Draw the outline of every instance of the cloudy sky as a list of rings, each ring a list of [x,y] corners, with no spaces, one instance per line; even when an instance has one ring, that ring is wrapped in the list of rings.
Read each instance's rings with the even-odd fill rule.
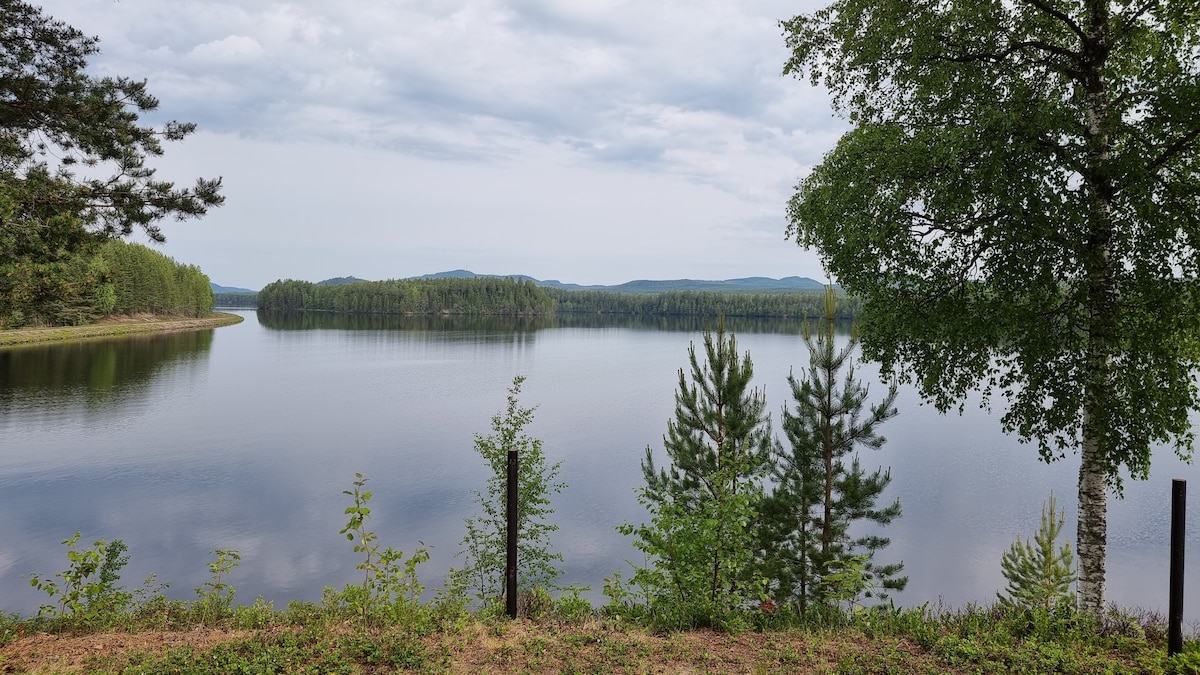
[[[145,78],[162,105],[152,121],[193,121],[200,130],[155,161],[160,177],[189,184],[197,177],[222,176],[227,203],[200,221],[164,222],[164,254],[200,267],[218,284],[256,288],[279,278],[318,280],[347,274],[370,279],[399,278],[461,268],[487,274],[517,274],[587,284],[613,284],[635,279],[719,279],[752,276],[824,278],[818,258],[784,239],[785,205],[795,185],[848,128],[831,110],[825,93],[780,73],[786,54],[777,21],[818,8],[819,0],[61,0],[41,0],[46,12],[101,40],[94,73]]]

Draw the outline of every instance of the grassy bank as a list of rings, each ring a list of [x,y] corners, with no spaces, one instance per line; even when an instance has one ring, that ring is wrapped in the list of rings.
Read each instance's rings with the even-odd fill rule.
[[[1114,612],[1099,622],[1073,614],[974,607],[955,611],[875,609],[853,611],[821,624],[771,625],[769,616],[758,629],[734,633],[701,630],[655,634],[614,611],[583,611],[562,602],[533,610],[532,615],[513,621],[487,613],[472,614],[453,604],[401,607],[399,612],[357,616],[336,603],[292,603],[282,611],[261,602],[215,614],[201,604],[156,599],[125,614],[119,620],[96,631],[35,619],[21,621],[11,617],[0,624],[0,673],[372,673],[395,672],[460,673],[1068,673],[1191,673],[1200,660],[1196,645],[1190,642],[1182,656],[1167,660],[1162,617]]]
[[[0,347],[129,335],[147,333],[161,333],[208,329],[242,322],[244,317],[225,313],[214,313],[204,318],[195,318],[146,314],[133,316],[109,317],[97,323],[81,326],[49,327],[44,328],[34,327],[0,331]]]

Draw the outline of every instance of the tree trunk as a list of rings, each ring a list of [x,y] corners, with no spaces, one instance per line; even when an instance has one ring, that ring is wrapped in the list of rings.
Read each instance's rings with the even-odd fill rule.
[[[1077,587],[1078,591],[1077,602],[1079,611],[1099,616],[1104,609],[1106,586],[1106,522],[1107,494],[1106,468],[1098,435],[1089,415],[1085,413],[1078,491],[1077,549],[1080,567]]]
[[[1080,54],[1080,81],[1085,99],[1087,159],[1083,180],[1090,194],[1091,209],[1088,238],[1082,256],[1086,275],[1088,316],[1078,506],[1077,543],[1080,565],[1078,585],[1078,609],[1099,616],[1103,611],[1105,602],[1107,481],[1113,450],[1104,418],[1112,397],[1111,363],[1115,350],[1117,299],[1114,264],[1112,259],[1114,186],[1111,171],[1110,101],[1104,71],[1110,48],[1108,0],[1087,0],[1083,42]]]

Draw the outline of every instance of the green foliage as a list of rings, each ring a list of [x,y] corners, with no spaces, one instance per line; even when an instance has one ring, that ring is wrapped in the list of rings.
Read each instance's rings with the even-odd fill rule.
[[[704,353],[703,365],[699,360],[694,343],[689,346],[689,372],[679,369],[674,420],[669,420],[667,434],[663,437],[664,448],[671,462],[668,468],[655,469],[652,448],[647,446],[642,468],[646,483],[645,498],[654,501],[677,500],[683,509],[692,509],[713,498],[722,487],[712,477],[725,466],[736,463],[742,475],[726,476],[731,479],[744,482],[766,470],[769,459],[770,436],[769,416],[765,411],[765,398],[760,390],[748,388],[753,375],[753,365],[748,352],[739,357],[735,335],[726,333],[722,316],[716,334],[706,330],[703,337]]]
[[[183,265],[164,255],[139,244],[132,244],[121,241],[110,241],[100,248],[99,255],[106,263],[114,299],[110,312],[121,314],[148,313],[202,317],[212,312],[214,297],[208,277],[195,266]]]
[[[506,535],[507,455],[510,450],[517,451],[519,460],[518,471],[517,527],[518,531],[518,585],[521,590],[552,588],[561,571],[557,565],[563,560],[562,555],[551,551],[550,536],[559,527],[547,521],[553,513],[550,503],[550,495],[561,493],[567,484],[557,481],[561,463],[548,464],[540,439],[530,437],[524,429],[533,422],[534,408],[520,407],[519,397],[524,377],[516,376],[508,391],[506,409],[492,417],[492,433],[486,436],[475,434],[474,448],[492,469],[485,491],[473,491],[484,515],[467,518],[465,522],[467,532],[462,541],[464,566],[450,571],[449,581],[461,588],[472,589],[477,599],[485,604],[500,600],[504,589],[507,543]]]
[[[633,293],[567,290],[536,286],[532,281],[490,277],[408,279],[373,282],[361,281],[332,285],[282,279],[266,286],[255,296],[243,294],[220,294],[218,304],[248,305],[275,312],[316,311],[363,315],[411,314],[416,315],[504,315],[543,316],[555,314],[612,314],[650,316],[725,316],[794,318],[819,316],[823,310],[823,294],[810,292],[754,293],[702,291],[669,291],[658,293]],[[858,301],[843,294],[837,294],[837,315],[848,319],[857,311]]]
[[[1042,510],[1039,528],[1032,541],[1017,539],[1003,556],[1001,562],[1003,574],[1008,582],[1006,592],[996,594],[1002,605],[1029,608],[1038,607],[1050,611],[1063,602],[1074,603],[1074,596],[1070,592],[1070,586],[1076,579],[1070,542],[1064,543],[1061,548],[1057,548],[1057,541],[1063,526],[1065,514],[1056,510],[1056,502],[1052,493]]]
[[[344,510],[349,519],[340,532],[354,543],[354,551],[363,555],[363,560],[356,567],[365,573],[362,585],[349,585],[342,591],[331,595],[327,588],[327,601],[336,604],[344,603],[360,618],[372,618],[381,611],[395,619],[396,614],[415,610],[424,587],[418,581],[417,566],[429,559],[429,554],[423,543],[406,559],[403,552],[390,547],[380,551],[377,534],[365,526],[372,510],[366,505],[374,495],[364,488],[367,481],[361,473],[356,473],[353,489],[342,492],[352,498],[353,504]]]
[[[192,189],[177,189],[172,183],[156,179],[146,160],[162,154],[162,140],[182,140],[194,130],[194,125],[171,121],[159,129],[139,124],[139,115],[156,111],[159,102],[147,92],[145,82],[115,77],[97,77],[87,74],[87,59],[98,52],[97,40],[45,15],[40,8],[20,0],[0,1],[0,119],[0,315],[9,326],[21,320],[68,324],[88,321],[96,310],[95,301],[103,305],[108,294],[93,298],[90,286],[104,281],[86,272],[96,248],[103,240],[130,234],[136,227],[158,242],[164,238],[156,222],[167,216],[193,218],[222,203],[219,180],[198,180]],[[87,166],[87,178],[74,173],[77,166]]]
[[[276,281],[261,289],[257,295],[257,308],[269,311],[314,311],[363,314],[468,315],[510,315],[533,316],[553,313],[555,303],[546,290],[527,280],[521,281],[511,278],[480,277],[474,278],[411,279],[326,285],[294,280]]]
[[[855,126],[800,184],[789,206],[788,236],[819,252],[832,276],[862,301],[863,355],[915,384],[943,412],[962,403],[968,392],[982,388],[985,402],[1000,395],[1008,405],[1003,428],[1035,443],[1048,462],[1078,449],[1081,457],[1078,539],[1080,606],[1099,614],[1104,604],[1106,489],[1120,490],[1122,473],[1145,479],[1155,444],[1173,443],[1180,456],[1191,456],[1193,435],[1189,412],[1200,407],[1195,371],[1200,362],[1200,250],[1196,244],[1200,223],[1200,90],[1196,86],[1195,46],[1200,40],[1200,6],[1186,2],[1015,2],[948,3],[929,0],[837,0],[823,9],[781,23],[791,56],[784,70],[824,85]]]
[[[638,499],[652,516],[650,524],[618,526],[620,533],[635,536],[634,546],[647,555],[647,567],[636,567],[631,583],[639,588],[654,622],[665,627],[680,628],[704,625],[736,627],[743,619],[742,612],[760,599],[765,584],[755,560],[758,513],[769,450],[769,421],[762,392],[748,388],[754,369],[748,353],[739,357],[735,335],[725,333],[722,317],[716,333],[704,333],[705,362],[701,365],[694,344],[689,347],[690,381],[680,369],[674,420],[669,421],[663,445],[671,461],[669,468],[656,469],[649,446],[642,465],[646,486],[638,490]],[[618,577],[607,585],[614,603],[621,604],[626,594]]]
[[[210,552],[216,558],[207,564],[212,578],[195,591],[198,597],[194,607],[203,623],[214,623],[228,615],[234,607],[235,589],[226,579],[240,563],[241,557],[239,551],[232,549],[215,549]]]
[[[233,292],[213,292],[213,298],[214,306],[219,307],[240,307],[253,308],[257,306],[257,293]]]
[[[102,540],[94,542],[91,548],[76,549],[82,533],[76,532],[72,537],[62,542],[67,548],[68,568],[54,576],[62,582],[35,574],[30,576],[30,585],[46,593],[56,604],[42,606],[38,615],[63,620],[73,627],[89,627],[110,623],[129,606],[133,596],[117,585],[120,571],[128,561],[127,548],[123,541],[117,539],[108,544]]]
[[[560,595],[555,602],[555,613],[558,619],[567,623],[581,623],[594,615],[594,611],[589,600],[580,596],[580,592],[590,590],[590,587],[573,586],[564,589],[567,593]]]
[[[853,606],[862,597],[871,595],[875,588],[871,572],[868,567],[869,555],[858,555],[834,559],[825,564],[819,581],[820,595],[822,600],[835,606],[845,603]]]
[[[650,523],[637,526],[623,524],[617,528],[622,534],[635,537],[632,545],[646,555],[647,566],[635,568],[631,583],[639,588],[639,596],[647,601],[650,622],[655,626],[675,630],[707,626],[737,629],[745,626],[747,610],[760,600],[766,585],[755,564],[755,506],[761,498],[761,473],[750,467],[754,460],[748,451],[726,458],[720,468],[705,477],[712,493],[695,504],[673,496],[658,497],[648,488],[638,489],[638,500],[649,511]],[[621,603],[629,592],[620,587],[620,577],[605,586],[613,602]]]
[[[800,318],[821,316],[824,308],[823,294],[818,292],[781,292],[777,293],[709,291],[668,291],[657,293],[622,293],[606,291],[550,290],[550,295],[557,300],[557,311],[561,314],[571,313],[592,314],[624,314],[646,316],[761,317]],[[849,320],[857,311],[859,302],[844,294],[837,294],[837,316]]]
[[[844,596],[848,588],[869,596],[887,598],[887,591],[903,589],[908,579],[899,575],[903,563],[876,565],[873,555],[890,543],[888,538],[877,535],[852,537],[849,530],[857,523],[888,524],[902,513],[898,499],[881,509],[876,504],[892,478],[883,468],[867,474],[855,453],[858,448],[877,449],[886,441],[877,428],[897,414],[894,404],[898,389],[893,385],[877,405],[867,405],[868,387],[855,377],[853,355],[858,343],[853,337],[840,349],[834,344],[834,292],[827,291],[825,319],[814,333],[806,326],[804,338],[811,362],[803,379],[788,374],[795,409],[783,409],[783,425],[789,446],[775,442],[771,471],[774,489],[761,506],[760,546],[764,555],[764,572],[772,579],[772,595],[781,602],[790,602],[801,616],[809,610],[811,600],[821,605],[856,601],[859,595]],[[871,579],[862,584],[850,570],[860,570]]]

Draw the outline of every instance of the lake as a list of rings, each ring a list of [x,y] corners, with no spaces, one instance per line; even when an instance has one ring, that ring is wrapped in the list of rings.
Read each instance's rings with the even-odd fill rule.
[[[601,603],[603,579],[641,556],[613,526],[645,519],[633,491],[642,484],[640,462],[648,444],[665,464],[661,440],[673,411],[678,369],[687,365],[687,350],[705,325],[697,321],[579,318],[530,320],[348,317],[263,318],[244,310],[245,323],[207,331],[0,350],[0,611],[32,614],[47,597],[28,586],[29,573],[51,575],[66,568],[64,540],[80,529],[83,541],[123,539],[131,557],[122,579],[132,589],[151,573],[169,584],[168,596],[189,599],[207,578],[210,549],[238,549],[243,561],[230,578],[240,602],[319,600],[323,586],[360,582],[357,554],[339,533],[356,471],[369,477],[373,527],[382,543],[410,553],[423,540],[432,558],[418,570],[425,585],[435,589],[456,558],[465,517],[477,513],[471,491],[483,488],[488,471],[472,447],[473,433],[488,433],[514,375],[527,376],[521,403],[538,408],[529,433],[542,440],[549,461],[561,461],[566,490],[552,501],[559,530],[551,540],[565,558],[563,584],[591,586],[587,596]],[[864,467],[890,466],[893,480],[883,499],[900,498],[904,515],[882,531],[894,543],[876,557],[881,562],[904,561],[910,581],[897,604],[990,602],[1004,585],[999,558],[1018,535],[1033,535],[1043,501],[1052,490],[1067,513],[1066,532],[1074,533],[1076,458],[1047,465],[1038,461],[1036,449],[1001,433],[998,410],[988,413],[969,401],[964,415],[940,415],[905,387],[897,400],[900,415],[880,428],[889,441],[881,450],[862,452]],[[1150,481],[1127,484],[1125,499],[1109,505],[1109,599],[1119,604],[1166,610],[1171,478],[1182,477],[1199,486],[1197,471],[1165,449],[1156,453]],[[798,323],[730,320],[741,350],[751,352],[758,386],[764,387],[775,423],[786,400],[788,371],[808,366]],[[1194,486],[1188,513],[1187,621],[1195,620],[1200,593],[1200,492]],[[877,371],[866,363],[856,373],[870,383]],[[885,388],[875,382],[873,402]]]

